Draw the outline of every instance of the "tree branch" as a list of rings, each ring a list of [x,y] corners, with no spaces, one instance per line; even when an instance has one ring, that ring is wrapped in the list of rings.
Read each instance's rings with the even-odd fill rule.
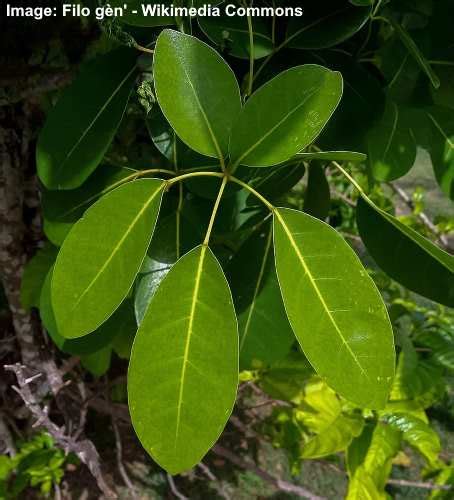
[[[42,374],[39,373],[31,377],[26,378],[25,373],[26,367],[18,363],[11,365],[4,365],[5,370],[13,372],[17,377],[18,387],[14,386],[13,389],[19,394],[27,408],[36,419],[34,426],[46,429],[56,442],[66,453],[71,452],[75,454],[89,469],[91,473],[96,480],[99,488],[107,498],[117,498],[117,496],[109,487],[105,481],[102,474],[99,459],[99,455],[93,443],[89,439],[78,441],[71,436],[65,434],[63,428],[58,427],[55,423],[50,420],[47,407],[41,407],[31,390],[30,385],[37,378]]]

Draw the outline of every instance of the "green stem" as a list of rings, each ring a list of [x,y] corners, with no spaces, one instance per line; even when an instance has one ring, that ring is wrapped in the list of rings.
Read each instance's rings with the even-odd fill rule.
[[[375,203],[370,199],[362,188],[359,184],[341,165],[335,161],[330,162],[343,174],[358,191],[365,200],[371,205],[375,207],[376,207]]]
[[[211,234],[214,224],[219,207],[225,187],[229,179],[229,176],[223,176],[223,180],[216,199],[211,216],[206,234],[202,245],[208,246]]]
[[[201,176],[212,177],[223,178],[225,174],[218,172],[190,172],[192,173],[188,173],[180,175],[166,181],[168,187],[171,187],[174,183],[194,177],[203,177]]]

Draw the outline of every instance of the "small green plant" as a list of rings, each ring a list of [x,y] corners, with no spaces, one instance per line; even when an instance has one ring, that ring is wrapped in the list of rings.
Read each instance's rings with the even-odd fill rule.
[[[12,499],[19,498],[25,489],[29,487],[36,488],[46,497],[50,496],[54,485],[58,485],[63,478],[65,465],[72,460],[71,456],[66,456],[62,450],[54,446],[54,441],[47,433],[42,433],[35,436],[29,440],[18,443],[18,453],[12,457],[0,456],[0,498],[5,499]]]
[[[38,172],[42,182],[45,229],[51,242],[31,262],[24,277],[23,305],[39,307],[46,328],[61,351],[82,356],[84,365],[98,375],[107,370],[112,351],[129,360],[128,381],[129,407],[135,431],[146,450],[165,469],[175,475],[196,465],[219,437],[234,407],[240,370],[258,370],[258,380],[272,393],[277,391],[272,370],[280,372],[277,392],[296,385],[296,393],[280,395],[293,406],[275,412],[274,443],[290,442],[294,463],[348,449],[350,490],[368,492],[370,498],[383,498],[387,473],[378,477],[376,470],[388,470],[404,439],[419,449],[433,471],[443,469],[438,460],[439,444],[424,415],[424,396],[399,387],[407,358],[421,371],[435,363],[415,355],[413,341],[392,331],[394,301],[388,311],[380,292],[351,246],[326,220],[330,211],[330,188],[343,181],[355,208],[358,235],[382,272],[408,289],[447,307],[454,307],[454,258],[393,214],[392,204],[382,196],[379,185],[404,176],[414,164],[418,147],[429,150],[441,188],[452,197],[452,110],[437,89],[445,85],[415,41],[421,22],[435,39],[431,58],[445,61],[442,39],[447,2],[400,6],[384,1],[345,1],[309,2],[303,19],[263,21],[250,16],[242,19],[162,19],[127,16],[122,28],[137,37],[131,48],[119,47],[86,64],[48,116],[37,145]],[[136,131],[145,129],[160,163],[143,166],[143,157],[133,152],[133,140],[122,146],[113,142],[123,118]],[[128,107],[131,91],[141,73],[137,102]],[[308,178],[303,196],[293,190],[308,170]],[[430,442],[426,448],[415,441],[413,432]],[[339,230],[357,231],[349,216],[348,226]],[[137,49],[147,53],[138,64]],[[373,455],[386,445],[386,454]],[[180,30],[164,28],[175,23]]]

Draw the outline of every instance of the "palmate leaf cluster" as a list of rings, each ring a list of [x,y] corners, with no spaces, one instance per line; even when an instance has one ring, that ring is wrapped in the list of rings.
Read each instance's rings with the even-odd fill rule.
[[[415,163],[417,147],[429,151],[436,177],[446,195],[453,196],[453,143],[452,37],[448,19],[454,15],[449,1],[392,2],[344,1],[308,2],[303,19],[159,19],[128,17],[118,21],[134,39],[134,47],[119,47],[86,63],[49,113],[37,145],[37,167],[43,186],[43,210],[48,243],[27,266],[22,293],[24,307],[37,307],[52,339],[63,352],[82,356],[83,364],[97,376],[107,371],[112,353],[129,360],[128,394],[133,426],[144,447],[159,464],[173,474],[195,466],[221,434],[235,402],[239,370],[248,370],[267,393],[292,404],[274,415],[270,428],[275,444],[290,449],[294,461],[325,456],[346,450],[351,498],[383,498],[392,461],[405,442],[423,454],[430,472],[449,482],[448,467],[438,457],[440,444],[424,412],[444,391],[443,371],[452,369],[451,332],[435,322],[394,338],[402,315],[413,317],[415,312],[400,303],[403,313],[395,317],[396,297],[389,310],[359,258],[339,232],[326,223],[330,208],[330,187],[326,175],[327,167],[343,175],[358,193],[356,214],[359,236],[381,270],[409,290],[450,308],[454,305],[454,258],[376,203],[350,173],[352,164],[360,162],[370,184],[392,181],[406,174]],[[133,141],[123,144],[115,139],[126,125],[148,133],[153,155],[136,155]],[[308,170],[303,203],[295,204],[286,197]],[[146,82],[148,110],[139,112],[133,88],[143,89]],[[427,359],[414,349],[419,343],[432,349]]]

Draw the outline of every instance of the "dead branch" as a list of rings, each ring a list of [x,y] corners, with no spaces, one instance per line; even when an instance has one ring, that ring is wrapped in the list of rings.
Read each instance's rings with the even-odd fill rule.
[[[448,240],[445,235],[441,234],[438,228],[424,212],[420,212],[416,214],[420,221],[437,237],[437,242],[448,250],[449,244]],[[393,190],[406,205],[411,211],[414,211],[415,206],[410,196],[406,192],[406,191],[397,185],[392,183],[389,183],[390,188]]]
[[[112,417],[112,425],[114,433],[116,444],[116,449],[117,467],[122,478],[131,496],[131,498],[136,499],[138,498],[135,486],[133,484],[123,464],[122,451],[123,448],[122,443],[120,432],[114,417]]]
[[[36,420],[34,426],[46,429],[60,447],[67,453],[72,452],[88,467],[91,473],[96,480],[99,488],[107,498],[117,498],[116,494],[109,488],[103,477],[100,466],[99,455],[93,443],[88,439],[77,441],[72,437],[65,434],[64,429],[57,426],[48,416],[48,407],[42,407],[32,392],[30,385],[37,378],[41,376],[40,373],[28,378],[25,375],[26,367],[18,363],[11,365],[4,365],[5,370],[13,372],[17,377],[18,387],[14,386],[13,389],[19,394],[27,408]]]

